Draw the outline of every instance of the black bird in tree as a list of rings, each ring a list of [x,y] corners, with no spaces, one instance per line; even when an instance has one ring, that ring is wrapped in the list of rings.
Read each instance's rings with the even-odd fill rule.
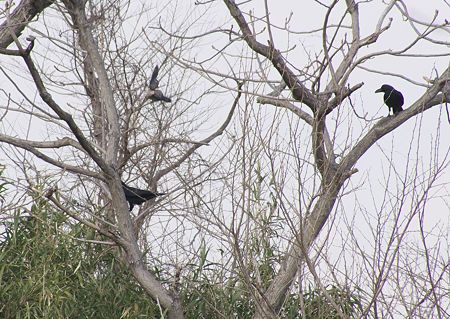
[[[403,111],[402,106],[404,103],[404,99],[402,93],[396,90],[391,86],[386,84],[383,84],[380,88],[375,91],[375,93],[385,92],[384,93],[384,98],[383,98],[386,105],[388,106],[389,110],[389,116],[390,114],[390,110],[392,109],[394,115],[398,114],[399,112]]]
[[[157,78],[159,72],[159,68],[160,67],[156,66],[153,72],[150,80],[148,84],[148,90],[145,97],[145,100],[149,99],[153,101],[158,101],[171,102],[171,98],[164,96],[164,94],[158,89],[159,85],[159,82]]]
[[[125,197],[128,202],[130,206],[130,210],[131,212],[135,204],[136,205],[140,205],[146,201],[147,201],[158,196],[165,195],[165,193],[156,193],[146,190],[139,189],[137,188],[131,187],[122,182],[122,186],[125,196]]]

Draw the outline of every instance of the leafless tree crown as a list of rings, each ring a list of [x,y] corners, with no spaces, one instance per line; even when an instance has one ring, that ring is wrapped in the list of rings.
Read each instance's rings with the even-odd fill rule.
[[[448,43],[449,23],[437,10],[431,19],[415,18],[413,5],[406,1],[306,1],[300,10],[286,11],[273,1],[201,1],[185,3],[172,2],[140,4],[131,1],[23,0],[14,5],[8,0],[0,10],[0,68],[2,80],[0,107],[2,126],[0,132],[1,152],[18,177],[17,192],[3,209],[28,206],[26,191],[45,184],[42,195],[59,210],[96,231],[108,244],[118,246],[117,254],[150,297],[158,301],[170,318],[184,318],[178,287],[182,270],[199,258],[200,246],[208,244],[221,277],[239,276],[255,304],[254,318],[278,318],[290,294],[302,294],[308,283],[314,283],[341,317],[347,317],[325,287],[332,284],[343,291],[357,288],[362,301],[360,317],[449,317],[448,263],[448,228],[439,226],[442,211],[449,208],[448,191],[449,153],[446,141],[450,75]],[[129,211],[120,180],[141,188],[169,193],[144,204],[135,215]],[[387,117],[388,110],[374,90],[391,81],[405,94],[404,111]],[[149,269],[159,261],[174,283],[162,283]],[[399,64],[408,64],[408,74],[401,74]],[[305,311],[300,301],[299,314]]]

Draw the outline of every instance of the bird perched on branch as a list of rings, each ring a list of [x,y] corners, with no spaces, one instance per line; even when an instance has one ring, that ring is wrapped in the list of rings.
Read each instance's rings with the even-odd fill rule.
[[[158,196],[165,195],[165,193],[156,193],[146,190],[139,189],[137,188],[131,187],[122,182],[122,186],[125,196],[125,197],[128,202],[130,206],[130,210],[131,212],[135,204],[136,205],[140,205],[146,201],[147,201]]]
[[[389,115],[390,113],[391,108],[392,110],[394,115],[398,114],[399,112],[403,111],[402,106],[404,103],[404,99],[402,93],[396,90],[391,86],[386,84],[383,84],[380,89],[379,87],[375,92],[376,93],[384,92],[384,103],[388,106],[389,110]]]
[[[159,82],[157,78],[158,77],[159,69],[158,64],[154,69],[150,80],[148,84],[148,90],[145,97],[145,100],[149,99],[153,101],[158,101],[171,102],[171,98],[164,96],[164,94],[158,89],[159,85]]]

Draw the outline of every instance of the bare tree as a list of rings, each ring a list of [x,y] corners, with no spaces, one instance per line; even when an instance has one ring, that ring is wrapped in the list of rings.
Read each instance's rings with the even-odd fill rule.
[[[248,13],[232,0],[224,2],[239,28],[238,40],[243,41],[255,54],[251,58],[268,60],[289,91],[291,98],[264,96],[257,99],[260,104],[269,104],[291,111],[311,127],[310,138],[310,146],[313,157],[313,166],[320,175],[314,191],[295,219],[296,210],[285,206],[285,217],[291,224],[289,247],[284,253],[282,264],[267,287],[257,286],[255,293],[258,302],[255,318],[277,317],[289,290],[296,278],[302,261],[308,265],[308,270],[317,278],[309,252],[318,239],[320,232],[332,216],[333,210],[346,182],[358,171],[355,167],[361,157],[385,135],[395,130],[408,120],[435,106],[439,106],[448,101],[448,96],[440,91],[449,80],[450,69],[437,71],[438,75],[433,85],[427,86],[425,93],[398,116],[383,118],[368,127],[357,140],[347,140],[344,148],[338,144],[336,136],[343,130],[349,130],[345,125],[334,124],[333,137],[328,133],[327,120],[334,117],[338,118],[343,112],[342,108],[349,106],[350,96],[364,85],[363,83],[351,84],[350,80],[352,73],[370,59],[384,55],[401,56],[406,55],[421,40],[448,45],[446,42],[432,41],[432,35],[438,30],[448,30],[447,21],[423,23],[409,16],[406,4],[401,1],[391,1],[382,14],[372,31],[363,37],[361,30],[360,8],[365,4],[352,1],[345,1],[345,6],[335,1],[323,8],[325,12],[321,31],[323,44],[320,52],[315,54],[308,65],[299,66],[289,61],[285,52],[275,46],[278,38],[273,35],[274,29],[283,31],[283,27],[272,24],[268,2],[264,0],[265,8],[259,17],[252,11]],[[362,49],[376,43],[380,36],[390,30],[391,22],[386,20],[387,15],[395,8],[411,25],[417,36],[401,50],[377,50],[367,53],[361,53]],[[376,303],[383,285],[384,279],[390,271],[391,262],[399,256],[393,255],[383,260],[384,265],[376,283],[372,301]],[[426,200],[422,197],[411,208],[410,220],[414,218]],[[448,166],[448,152],[443,162],[436,163],[438,169],[429,177],[434,180],[441,168]],[[341,14],[338,24],[332,24],[330,16]],[[406,233],[407,227],[399,231],[400,240]],[[446,270],[445,266],[438,271],[438,279]],[[257,37],[267,39],[267,44],[257,40]],[[442,318],[438,301],[435,308]],[[303,105],[309,108],[309,113],[302,109]],[[433,288],[435,277],[429,281]],[[350,21],[350,26],[344,25],[344,21]],[[412,56],[425,57],[425,53]],[[365,312],[371,311],[370,303]],[[419,27],[424,27],[424,31],[418,31]],[[427,187],[422,196],[428,193]],[[284,31],[290,32],[285,26]],[[270,161],[274,166],[276,161]],[[281,202],[288,200],[280,198]]]
[[[232,205],[232,222],[226,220],[226,210],[210,221],[217,226],[213,232],[223,232],[223,238],[229,239],[234,262],[239,265],[239,272],[257,301],[255,318],[276,318],[293,287],[306,281],[305,271],[311,275],[318,286],[327,293],[316,265],[323,256],[329,235],[322,242],[320,235],[324,226],[339,219],[332,211],[339,211],[343,195],[357,190],[347,190],[351,177],[358,172],[357,165],[361,158],[385,136],[415,118],[419,126],[425,111],[448,102],[448,95],[444,85],[449,82],[450,68],[434,69],[431,63],[428,72],[436,74],[432,83],[421,83],[404,75],[365,66],[372,60],[385,57],[400,58],[433,59],[448,56],[444,48],[449,42],[439,39],[439,32],[448,33],[448,22],[437,14],[430,21],[424,22],[410,15],[407,4],[401,1],[390,1],[380,13],[377,19],[363,36],[360,9],[370,10],[371,3],[360,3],[353,1],[333,1],[328,6],[320,2],[314,2],[323,12],[320,28],[297,32],[292,29],[292,15],[284,19],[284,25],[276,22],[268,1],[237,4],[234,0],[223,0],[237,28],[224,29],[221,25],[198,36],[192,33],[184,39],[210,38],[214,34],[225,35],[212,48],[215,53],[199,62],[171,54],[172,58],[181,66],[200,72],[225,89],[233,89],[226,84],[228,79],[245,79],[247,92],[254,96],[248,98],[253,106],[242,109],[242,126],[239,132],[238,147],[232,161],[242,163],[230,171],[233,182],[229,182]],[[429,188],[448,165],[448,150],[434,165],[436,169],[426,174],[431,184],[425,182],[420,193],[405,179],[396,173],[400,186],[395,195],[386,187],[386,194],[398,199],[387,215],[386,207],[380,208],[378,223],[395,221],[390,237],[381,236],[378,232],[390,229],[384,224],[372,230],[376,246],[388,243],[388,248],[374,249],[379,255],[369,262],[363,248],[358,248],[362,259],[373,266],[374,288],[363,311],[376,317],[397,311],[387,300],[380,301],[379,297],[392,289],[397,289],[400,295],[406,291],[399,287],[412,279],[412,272],[406,272],[396,288],[386,287],[389,276],[401,268],[400,263],[394,264],[407,233],[415,228],[411,225],[428,201]],[[352,97],[363,87],[364,82],[354,83],[354,74],[362,70],[371,73],[394,76],[425,89],[424,93],[397,116],[380,118],[361,114]],[[252,251],[252,238],[266,233],[269,245],[276,233],[282,261],[273,276],[263,277],[256,269],[263,264]],[[431,294],[439,290],[433,298],[404,302],[405,313],[412,314],[425,300],[432,300],[432,313],[443,316],[445,284],[436,286],[447,269],[437,257],[431,261],[433,273],[427,280]],[[414,37],[400,49],[378,48],[378,39],[391,31],[392,21],[388,16],[395,13],[408,22]],[[301,54],[302,48],[288,47],[280,38],[294,39],[316,34],[321,35],[321,49],[306,51],[307,62],[298,62],[296,56]],[[269,207],[260,208],[251,194],[260,194],[265,189],[256,187],[263,180],[267,180],[265,190]],[[401,214],[410,197],[417,198],[409,209],[410,213],[406,218]],[[229,72],[217,72],[214,67],[218,62],[230,66]],[[351,126],[355,121],[361,128],[359,136],[355,137]],[[436,53],[430,54],[421,46],[421,42],[434,47]],[[388,166],[395,171],[395,156],[390,154]],[[421,127],[412,130],[412,136],[420,137]],[[437,138],[432,146],[438,154],[440,142]],[[408,161],[413,159],[414,150],[412,145],[408,152]],[[348,226],[357,248],[359,244],[353,230]],[[303,121],[310,129],[300,126],[293,118]],[[279,81],[271,81],[274,71],[278,72]],[[269,228],[267,221],[283,220]],[[247,63],[236,63],[236,54],[242,60]],[[440,243],[445,236],[445,231],[439,233]],[[271,105],[277,108],[270,110],[262,105]],[[418,183],[420,179],[416,171],[414,180]],[[385,179],[389,186],[394,177]],[[268,87],[272,93],[260,92]],[[437,137],[442,128],[437,124]],[[415,166],[407,164],[406,168],[410,170]],[[344,316],[334,304],[340,316]],[[431,250],[439,251],[438,245]]]
[[[9,2],[5,5],[0,53],[22,59],[38,93],[43,102],[31,100],[30,95],[11,74],[12,69],[2,68],[3,73],[23,96],[25,102],[17,101],[4,91],[8,104],[16,104],[16,108],[5,107],[7,113],[22,113],[37,119],[41,123],[56,131],[56,139],[49,131],[49,136],[41,141],[30,138],[29,133],[24,139],[1,133],[0,140],[16,149],[24,149],[50,165],[60,169],[60,181],[65,171],[74,174],[69,189],[85,189],[83,211],[75,212],[76,207],[67,206],[72,196],[62,193],[64,186],[60,190],[53,188],[43,194],[62,211],[108,238],[119,247],[118,253],[131,272],[149,295],[156,300],[168,313],[169,318],[183,318],[183,312],[177,291],[163,285],[147,267],[138,243],[139,232],[146,217],[153,211],[149,208],[134,217],[128,210],[121,184],[121,175],[142,176],[149,188],[156,188],[160,180],[175,170],[192,156],[199,147],[206,145],[222,133],[229,124],[240,94],[230,108],[230,115],[208,136],[198,141],[189,138],[189,134],[201,124],[202,119],[190,120],[184,115],[196,102],[179,102],[183,96],[181,80],[164,88],[178,88],[174,103],[163,111],[164,106],[155,99],[150,99],[146,91],[150,89],[154,91],[158,86],[155,75],[149,84],[150,74],[161,61],[159,76],[167,75],[169,63],[166,58],[159,62],[154,54],[149,56],[148,44],[153,38],[143,41],[148,47],[132,48],[136,39],[145,38],[145,33],[138,31],[129,38],[118,30],[131,19],[138,27],[139,17],[124,18],[123,13],[130,9],[131,2],[118,3],[114,1],[97,3],[83,1],[39,2],[22,1],[12,12]],[[26,45],[19,36],[35,15],[44,15],[44,9],[57,15],[56,20],[42,22],[38,29],[28,26],[40,39],[30,36]],[[44,61],[48,58],[62,77],[48,73],[36,61]],[[57,51],[65,60],[55,61],[55,57],[38,49],[44,43],[48,43],[48,49]],[[22,170],[25,175],[32,173],[48,175],[45,168],[30,168],[23,165]],[[57,102],[61,94],[67,96],[68,103]],[[92,192],[92,186],[102,189],[100,196]],[[52,25],[55,21],[62,24],[63,32]],[[14,41],[18,49],[6,48]],[[163,80],[170,81],[169,77],[165,76]],[[165,97],[165,102],[170,102],[170,98]],[[141,48],[143,54],[136,54]],[[42,26],[46,32],[39,31]]]
[[[448,102],[449,68],[429,70],[427,83],[372,66],[371,61],[387,58],[448,59],[447,40],[441,40],[440,32],[449,33],[448,22],[437,15],[429,22],[412,17],[405,2],[392,0],[380,10],[377,20],[362,24],[361,11],[373,10],[373,2],[333,1],[328,4],[312,0],[308,5],[321,17],[319,27],[304,26],[291,15],[281,20],[273,14],[270,1],[237,3],[233,0],[197,2],[188,19],[179,16],[187,3],[138,8],[129,1],[86,1],[72,0],[35,2],[24,0],[13,9],[8,3],[2,12],[0,52],[9,62],[0,68],[20,97],[2,88],[4,119],[17,114],[32,119],[25,132],[4,129],[0,136],[4,151],[28,178],[27,187],[34,186],[29,174],[44,175],[59,187],[44,194],[57,208],[93,229],[118,247],[118,254],[145,291],[167,311],[169,318],[184,318],[178,287],[182,269],[199,256],[206,239],[223,254],[213,257],[223,275],[241,277],[255,304],[254,318],[277,318],[295,290],[303,297],[307,280],[314,282],[339,317],[348,317],[327,285],[331,283],[343,292],[355,286],[364,289],[359,316],[392,317],[400,308],[409,316],[448,316],[449,305],[445,303],[448,264],[440,246],[447,230],[436,231],[436,238],[430,241],[425,212],[449,164],[448,150],[442,151],[439,124],[429,150],[421,147],[423,113]],[[364,85],[358,73],[395,76],[425,91],[396,116],[381,117],[360,108],[374,102],[361,100]],[[357,174],[367,171],[362,157],[377,147],[387,164],[381,194],[374,191],[371,208],[357,197],[364,185],[374,186],[366,174],[358,181]],[[169,196],[143,206],[136,215],[128,211],[120,179],[144,184],[153,191],[162,185],[171,188]],[[415,120],[404,161],[399,161],[395,153],[380,145],[382,138],[401,129]],[[378,44],[393,28],[391,13],[405,20],[413,37],[396,51]],[[149,78],[159,64],[159,87],[171,103],[148,100]],[[164,284],[148,269],[160,259],[173,279],[172,285]],[[25,90],[14,70],[24,67],[35,88]],[[47,136],[32,138],[32,120],[46,127]],[[320,46],[313,49],[298,45],[304,37],[320,38]],[[416,232],[420,249],[406,248],[409,232]],[[421,152],[430,152],[429,167],[417,168]],[[209,17],[225,6],[227,23]],[[299,313],[305,317],[306,308],[300,296],[298,300]],[[26,26],[32,35],[27,42],[20,36]],[[307,31],[295,31],[295,22]],[[72,198],[84,200],[72,206]],[[202,50],[210,41],[214,43],[208,50]],[[35,155],[31,159],[19,149]],[[142,251],[150,251],[144,259]],[[160,220],[154,215],[163,212]],[[8,48],[14,42],[17,49]]]

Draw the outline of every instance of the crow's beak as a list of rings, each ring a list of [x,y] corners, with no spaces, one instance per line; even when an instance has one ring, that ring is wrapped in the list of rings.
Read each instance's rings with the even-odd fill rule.
[[[380,88],[376,90],[375,93],[378,93],[383,92],[381,88]]]

